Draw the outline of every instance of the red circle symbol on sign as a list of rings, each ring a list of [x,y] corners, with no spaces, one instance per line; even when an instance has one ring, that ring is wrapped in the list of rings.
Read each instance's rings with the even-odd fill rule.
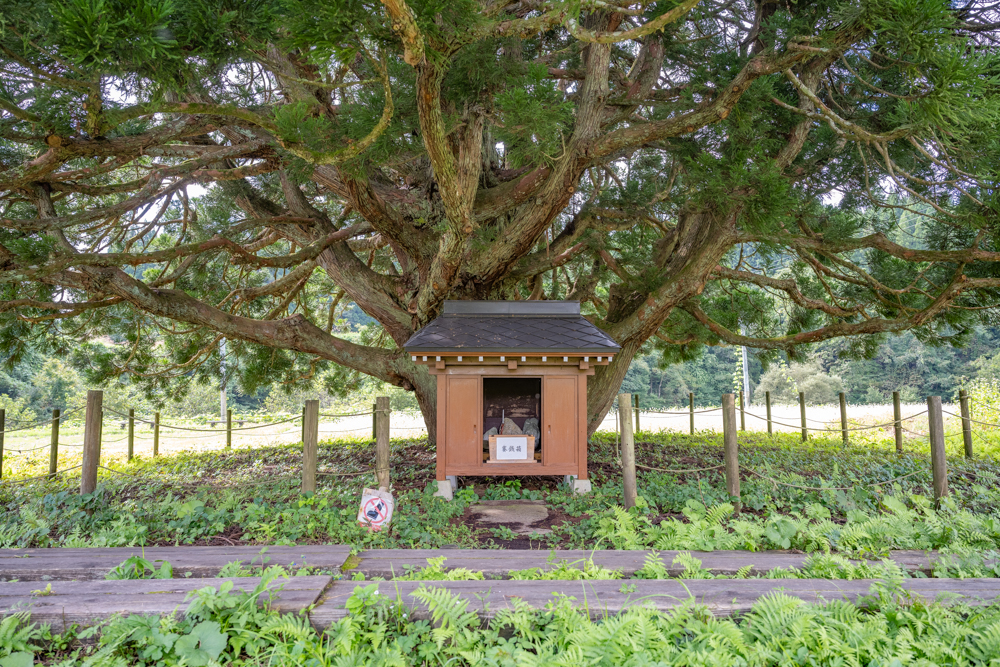
[[[387,506],[384,500],[377,498],[372,498],[367,501],[362,510],[363,514],[371,526],[378,527],[386,520],[387,514]]]

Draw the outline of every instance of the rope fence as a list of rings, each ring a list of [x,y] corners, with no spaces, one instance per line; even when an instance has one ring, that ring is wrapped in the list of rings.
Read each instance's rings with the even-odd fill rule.
[[[253,430],[288,423],[301,421],[302,416],[295,416],[290,418],[274,422],[264,423],[252,426],[231,428],[227,427],[224,432],[214,428],[198,428],[173,425],[164,422],[152,421],[136,417],[130,417],[136,422],[168,429],[217,434],[225,432],[232,432]],[[130,419],[129,415],[120,412],[109,408],[108,411],[126,419]]]
[[[51,424],[56,421],[63,421],[66,417],[79,411],[82,407],[71,408],[71,409],[57,417],[52,417],[29,424],[10,429],[4,429],[0,430],[0,434],[6,435],[5,434],[34,429],[47,424]]]
[[[307,401],[302,414],[270,422],[234,427],[231,411],[226,417],[223,429],[183,425],[161,421],[158,412],[152,420],[103,406],[103,391],[89,391],[87,400],[83,444],[58,442],[58,426],[82,407],[7,432],[23,431],[44,424],[52,424],[52,443],[30,447],[6,448],[7,453],[25,454],[50,449],[50,470],[48,474],[15,481],[20,482],[51,477],[81,467],[81,494],[94,491],[98,470],[125,477],[129,474],[100,464],[101,445],[114,445],[128,441],[128,458],[132,459],[136,437],[134,426],[136,422],[152,427],[153,457],[157,456],[162,430],[170,431],[170,440],[194,441],[225,436],[227,449],[232,448],[232,433],[252,433],[264,428],[301,423],[301,435],[292,428],[263,435],[270,437],[301,436],[302,457],[301,488],[303,492],[315,491],[317,478],[336,478],[375,475],[379,488],[389,488],[391,475],[392,431],[414,431],[413,427],[391,426],[388,397],[379,397],[371,410],[345,413],[320,412],[318,400]],[[848,434],[890,428],[896,431],[897,451],[902,452],[901,433],[928,438],[931,444],[935,499],[947,493],[947,462],[944,456],[945,443],[965,436],[966,456],[972,456],[968,424],[1000,428],[999,424],[970,419],[967,403],[963,402],[961,415],[942,410],[939,397],[928,398],[928,409],[881,423],[848,426],[846,406],[841,393],[840,429],[829,421],[806,419],[804,402],[800,401],[802,423],[794,424],[772,419],[769,398],[767,416],[747,410],[741,396],[738,403],[733,394],[723,394],[722,407],[694,410],[693,394],[689,411],[650,410],[645,413],[652,416],[690,417],[693,431],[695,415],[722,414],[725,463],[685,469],[652,466],[636,461],[634,435],[639,429],[640,408],[630,394],[621,394],[613,408],[618,414],[618,458],[615,462],[622,470],[627,504],[635,493],[635,470],[684,475],[724,470],[727,492],[738,501],[740,472],[737,431],[744,431],[746,416],[768,423],[768,432],[775,425],[801,432],[804,441],[808,432],[830,434],[841,432],[847,445]],[[320,470],[318,464],[319,435],[371,434],[374,441],[375,467],[343,472]],[[923,473],[916,471],[881,482],[843,487],[812,486],[782,481],[752,467],[744,467],[744,473],[780,486],[818,491],[883,486]],[[83,464],[61,471],[55,470],[59,447],[81,447]],[[107,416],[128,419],[129,434],[101,441]],[[334,420],[373,416],[371,423],[347,428],[321,428],[323,420]],[[961,418],[966,429],[963,433],[944,434],[943,415]],[[927,414],[927,433],[903,425]],[[291,477],[249,482],[245,485],[281,483]],[[809,422],[824,424],[822,428],[809,426]],[[900,414],[898,400],[894,406],[896,415]],[[142,437],[149,443],[149,433]]]
[[[680,416],[688,416],[692,414],[703,414],[716,412],[720,412],[723,408],[712,408],[710,409],[706,409],[691,411],[676,411],[654,410],[643,410],[641,414],[658,414]]]
[[[805,442],[808,432],[830,434],[841,432],[845,446],[849,443],[847,434],[889,428],[894,428],[897,454],[903,455],[902,432],[929,439],[933,497],[938,501],[948,493],[946,443],[961,436],[965,438],[965,456],[972,457],[972,451],[967,398],[964,393],[960,394],[962,415],[943,411],[940,397],[928,397],[927,409],[904,417],[901,413],[898,393],[894,395],[894,420],[881,423],[849,426],[845,394],[840,394],[840,428],[828,421],[821,428],[809,427],[805,412],[804,395],[800,393],[800,424],[792,424],[773,419],[769,394],[766,399],[767,416],[760,415],[746,409],[741,392],[737,401],[735,394],[723,394],[721,408],[695,411],[693,394],[689,394],[691,409],[687,411],[646,411],[650,414],[664,414],[690,417],[690,429],[694,434],[695,414],[722,411],[724,464],[686,469],[662,468],[636,462],[634,433],[639,431],[640,408],[630,393],[619,394],[614,405],[623,407],[616,424],[617,458],[614,462],[621,468],[625,508],[634,507],[638,497],[636,479],[636,469],[679,475],[724,470],[726,489],[737,510],[741,509],[740,477],[743,472],[775,485],[813,491],[848,491],[858,488],[873,488],[889,485],[928,472],[919,470],[874,483],[858,483],[848,487],[817,486],[781,481],[749,466],[740,466],[739,432],[746,430],[745,421],[747,416],[767,422],[769,434],[775,424],[800,432]],[[963,433],[944,434],[944,414],[962,418]],[[903,425],[927,414],[928,428],[927,433],[919,433]],[[989,426],[1000,426],[977,422]]]
[[[854,432],[893,427],[897,424],[895,420],[894,421],[877,424],[846,428],[830,426],[830,422],[820,422],[826,424],[826,428],[821,428],[803,427],[808,431],[829,433]],[[803,429],[802,425],[793,425],[780,422],[749,412],[743,412],[748,416],[756,418],[763,421],[768,421],[773,424],[779,425],[798,430]],[[926,410],[906,417],[901,417],[900,422],[908,421],[927,413]]]
[[[942,410],[943,414],[946,414],[960,419],[967,420],[971,423],[982,426],[993,428],[1000,429],[1000,424],[985,422],[974,419],[970,417],[964,417],[961,415],[957,415],[949,411]]]
[[[33,447],[6,447],[6,454],[27,454],[49,449],[50,472],[45,475],[11,480],[11,484],[45,478],[50,479],[64,471],[56,471],[59,446],[82,448],[82,464],[66,470],[81,469],[81,495],[95,491],[99,472],[128,477],[128,473],[101,464],[101,447],[128,442],[128,462],[133,458],[136,439],[135,424],[146,424],[152,432],[139,437],[147,443],[152,435],[152,456],[157,457],[162,429],[178,435],[169,435],[170,440],[195,441],[225,436],[227,449],[231,449],[233,432],[244,433],[290,424],[302,424],[301,435],[293,429],[264,435],[282,437],[292,434],[300,435],[303,449],[301,488],[303,492],[314,491],[317,476],[353,476],[373,473],[377,477],[379,487],[388,489],[391,470],[390,403],[388,397],[378,397],[372,410],[338,413],[320,413],[318,400],[307,400],[302,414],[271,422],[234,427],[231,410],[226,413],[223,429],[188,426],[161,421],[158,412],[153,419],[136,417],[133,410],[126,412],[103,405],[103,390],[89,390],[87,394],[87,404],[62,414],[55,410],[51,418],[4,431],[3,414],[0,410],[0,482],[3,478],[4,433],[23,431],[47,424],[52,424],[51,442]],[[372,425],[345,429],[326,429],[326,433],[353,433],[370,432],[375,440],[376,467],[370,469],[342,473],[317,470],[317,453],[321,419],[334,419],[373,416]],[[82,444],[59,442],[59,425],[84,406],[86,410]],[[103,439],[109,416],[112,422],[126,419],[129,427],[127,434],[111,439]],[[270,479],[249,484],[274,483],[281,481]]]

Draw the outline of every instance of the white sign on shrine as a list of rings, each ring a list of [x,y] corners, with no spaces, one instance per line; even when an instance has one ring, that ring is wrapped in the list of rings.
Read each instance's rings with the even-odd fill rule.
[[[533,456],[533,446],[529,449],[528,436],[508,436],[497,440],[496,447],[496,460],[522,460],[527,459]]]

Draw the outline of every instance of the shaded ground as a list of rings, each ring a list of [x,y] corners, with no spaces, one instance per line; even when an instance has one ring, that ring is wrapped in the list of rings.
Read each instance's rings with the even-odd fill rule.
[[[47,470],[47,452],[42,451],[30,469],[12,472],[0,486],[0,547],[171,545],[349,544],[364,548],[440,548],[444,546],[522,548],[591,548],[594,544],[598,518],[622,502],[617,436],[600,432],[590,442],[588,462],[594,492],[583,497],[570,492],[559,477],[462,477],[453,503],[431,497],[437,452],[423,439],[392,440],[392,485],[398,508],[389,531],[370,534],[355,523],[362,488],[374,484],[374,443],[369,439],[321,441],[316,495],[300,494],[302,452],[299,445],[182,453],[154,458],[139,456],[130,463],[114,456],[102,457],[98,494],[79,496],[79,471],[51,479],[19,480]],[[930,497],[929,457],[912,442],[908,451],[897,455],[891,440],[853,443],[845,448],[838,437],[801,443],[795,435],[739,434],[743,513],[750,516],[802,515],[807,508],[822,507],[837,524],[854,511],[885,513],[885,495]],[[725,490],[721,436],[703,432],[692,436],[673,433],[640,433],[636,447],[639,491],[647,506],[641,512],[656,525],[665,518],[688,519],[681,512],[691,500],[709,508],[731,501]],[[992,514],[1000,504],[1000,469],[994,457],[977,455],[973,460],[949,456],[950,489],[959,508]],[[468,509],[478,501],[544,501],[549,515],[526,523],[485,521]]]

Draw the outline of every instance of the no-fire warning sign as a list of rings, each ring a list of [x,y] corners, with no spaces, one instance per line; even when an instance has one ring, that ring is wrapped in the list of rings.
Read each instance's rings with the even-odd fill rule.
[[[380,530],[389,524],[394,506],[394,499],[390,493],[379,490],[364,488],[358,518],[359,524],[372,530]]]

